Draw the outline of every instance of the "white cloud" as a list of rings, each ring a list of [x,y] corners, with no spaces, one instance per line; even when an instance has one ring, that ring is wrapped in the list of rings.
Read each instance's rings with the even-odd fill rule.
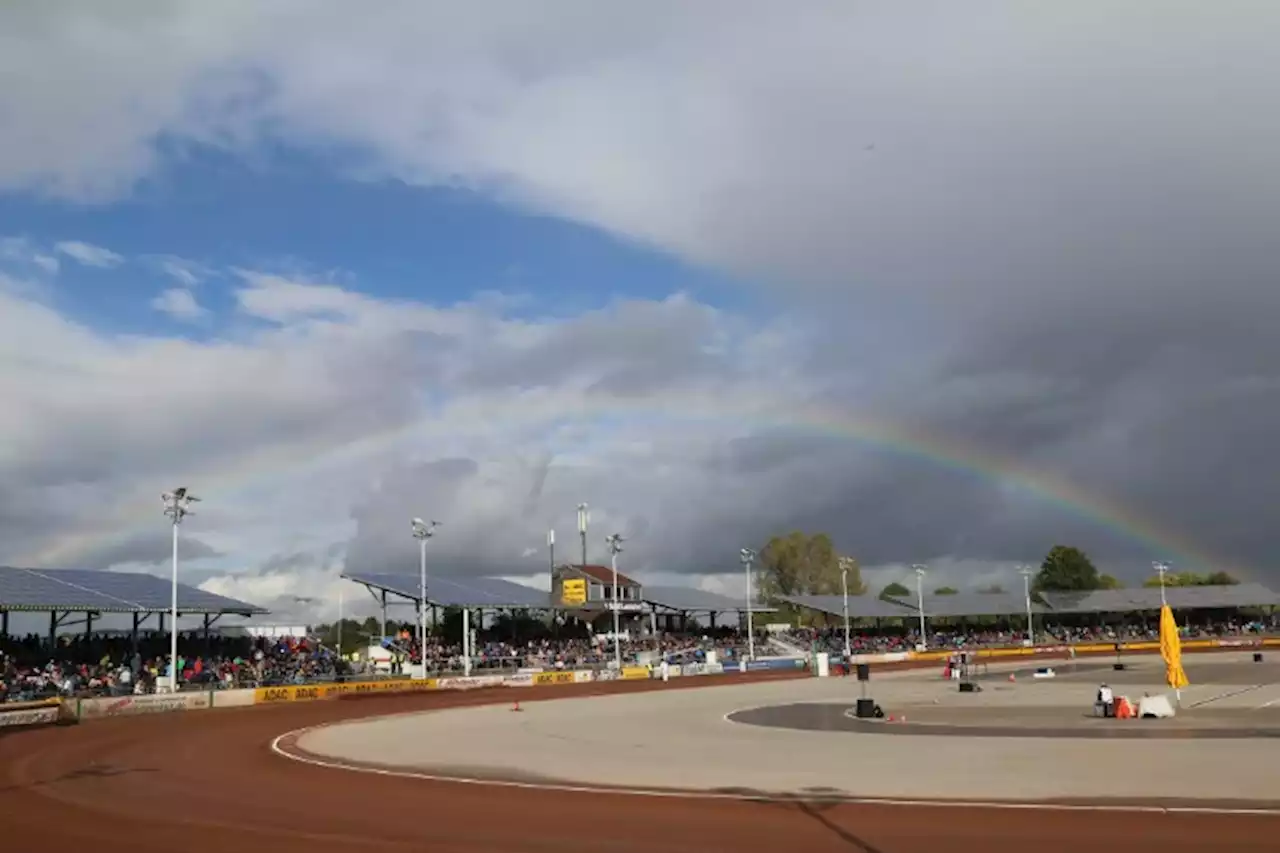
[[[56,274],[60,268],[60,264],[57,258],[46,254],[35,254],[32,259],[33,263],[46,272],[50,274]]]
[[[172,288],[164,291],[152,300],[151,305],[154,309],[175,319],[189,321],[201,318],[208,313],[198,302],[190,290],[181,288]]]
[[[188,259],[169,255],[150,258],[160,272],[173,279],[184,288],[189,290],[194,288],[206,279],[213,275],[214,271],[205,265]]]
[[[1271,3],[1228,16],[1190,2],[1074,4],[1048,17],[1026,14],[1021,3],[911,7],[814,0],[800,19],[790,7],[748,0],[634,6],[580,2],[492,7],[388,0],[372,11],[310,0],[271,4],[176,2],[144,15],[90,3],[7,4],[0,13],[0,74],[53,65],[59,73],[39,86],[0,89],[0,187],[91,203],[119,198],[156,171],[164,145],[209,144],[235,156],[267,143],[352,152],[359,176],[458,185],[741,274],[817,311],[762,327],[682,296],[620,302],[582,316],[516,320],[482,300],[454,307],[380,301],[329,281],[245,271],[235,305],[246,326],[213,343],[105,337],[13,296],[0,313],[1,390],[12,403],[0,417],[0,474],[30,486],[39,502],[135,506],[132,483],[181,477],[211,481],[228,469],[293,472],[229,507],[210,541],[224,552],[322,554],[337,539],[350,543],[351,559],[396,566],[413,555],[396,518],[405,505],[444,506],[475,520],[444,551],[460,567],[490,566],[539,542],[551,510],[597,495],[611,523],[663,531],[636,544],[638,561],[685,558],[678,571],[709,572],[708,529],[727,540],[788,525],[842,531],[854,553],[883,561],[950,556],[1035,557],[1052,537],[1116,539],[1074,521],[1036,522],[1042,504],[943,473],[913,457],[867,454],[813,432],[779,436],[761,424],[814,397],[848,417],[925,425],[956,443],[990,444],[1039,479],[1044,471],[1128,506],[1251,563],[1270,554],[1269,521],[1252,513],[1280,501],[1279,487],[1256,475],[1280,424],[1273,394],[1226,395],[1222,389],[1270,388],[1264,366],[1280,363],[1270,319],[1280,310],[1270,223],[1280,214],[1272,163],[1280,138]],[[0,511],[30,554],[77,554],[14,499]],[[102,536],[121,520],[75,514],[68,528]],[[1116,528],[1127,515],[1087,496],[1075,500]],[[310,517],[282,547],[278,517]],[[129,484],[114,479],[124,458],[134,459]],[[184,288],[200,273],[167,271]],[[1204,483],[1231,482],[1230,501]],[[679,429],[653,412],[686,415]]]
[[[106,248],[79,241],[59,241],[55,246],[56,250],[83,265],[98,268],[108,268],[116,266],[124,261],[124,257]]]

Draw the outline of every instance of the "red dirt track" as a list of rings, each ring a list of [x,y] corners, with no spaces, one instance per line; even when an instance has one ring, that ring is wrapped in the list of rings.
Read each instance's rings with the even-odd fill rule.
[[[71,727],[15,732],[0,738],[0,848],[18,853],[49,849],[142,853],[391,851],[443,853],[706,853],[731,852],[956,853],[1009,850],[1060,853],[1094,849],[1137,851],[1274,851],[1280,848],[1280,818],[1272,816],[911,807],[883,805],[766,803],[563,793],[412,780],[307,766],[272,753],[269,742],[286,731],[324,722],[465,705],[696,686],[676,681],[598,684],[422,694],[110,719]],[[850,772],[858,772],[856,755],[850,755]]]

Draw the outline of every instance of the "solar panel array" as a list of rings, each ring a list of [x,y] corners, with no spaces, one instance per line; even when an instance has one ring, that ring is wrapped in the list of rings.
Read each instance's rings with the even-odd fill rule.
[[[142,613],[169,611],[171,604],[172,586],[170,581],[145,573],[123,573],[89,570],[53,570],[0,567],[0,610],[130,612]],[[260,615],[269,612],[251,604],[204,591],[188,585],[178,584],[179,610],[183,613]]]
[[[848,599],[849,614],[851,618],[892,618],[915,617],[918,612],[914,605],[864,595],[856,596],[851,595]],[[778,596],[783,600],[795,605],[819,611],[830,615],[839,616],[843,615],[843,595],[797,595],[795,596]]]
[[[1160,588],[1145,588],[1133,589],[1097,590],[1081,592],[1045,592],[1040,595],[1055,613],[1110,613],[1158,610],[1161,605]],[[1280,606],[1280,595],[1257,582],[1232,585],[1177,587],[1166,587],[1166,600],[1173,609],[1197,609]]]
[[[924,609],[926,616],[948,618],[974,616],[1026,616],[1026,602],[1025,595],[1021,593],[960,593],[947,595],[926,594],[924,598]],[[1033,600],[1032,605],[1033,614],[1043,612],[1045,608]]]
[[[550,593],[498,578],[477,577],[465,578],[446,578],[428,575],[426,597],[429,604],[451,607],[534,608],[546,609],[550,607]],[[420,596],[420,575],[378,573],[345,573],[343,578],[416,601]]]
[[[690,587],[644,586],[642,592],[646,602],[668,610],[688,612],[717,612],[744,611],[748,608],[745,600],[731,597]],[[751,609],[755,612],[772,612],[776,610],[758,602]]]

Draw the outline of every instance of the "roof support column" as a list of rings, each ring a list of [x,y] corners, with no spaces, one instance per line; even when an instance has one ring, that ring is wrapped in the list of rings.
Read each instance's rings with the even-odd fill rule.
[[[0,638],[7,638],[9,626],[9,611],[5,610],[6,611],[0,611]]]
[[[137,655],[139,648],[139,636],[140,614],[135,611],[132,615],[131,644],[131,652]]]

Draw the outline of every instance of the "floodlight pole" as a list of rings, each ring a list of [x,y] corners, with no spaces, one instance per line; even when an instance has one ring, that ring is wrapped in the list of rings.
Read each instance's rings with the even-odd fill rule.
[[[1153,570],[1157,573],[1159,580],[1159,587],[1162,607],[1167,606],[1166,593],[1166,576],[1170,569],[1170,563],[1163,561],[1156,561],[1152,563]]]
[[[547,544],[549,555],[549,562],[551,571],[554,575],[555,565],[555,533],[554,529],[549,529],[547,535]]]
[[[848,591],[848,568],[841,566],[842,590],[842,603],[844,638],[844,654],[846,661],[846,666],[851,654],[851,639]]]
[[[590,518],[588,504],[584,502],[577,505],[577,522],[581,545],[581,564],[584,568],[587,564],[587,538]]]
[[[426,557],[427,543],[434,535],[439,522],[433,521],[425,524],[420,518],[414,518],[411,524],[412,535],[419,541],[420,594],[419,603],[419,633],[421,677],[426,678],[426,669],[425,650],[427,627],[427,615],[426,600],[427,588]],[[467,639],[464,631],[464,642],[463,649],[465,657],[467,651]],[[469,656],[467,660],[469,671]]]
[[[1020,567],[1019,573],[1024,577],[1024,593],[1027,623],[1027,640],[1034,645],[1034,639],[1032,615],[1032,605],[1030,593],[1030,579],[1033,573],[1031,568],[1027,566]]]
[[[753,563],[757,553],[748,547],[740,550],[740,559],[744,567],[746,578],[746,593],[748,644],[748,660],[755,660],[754,630],[753,617],[753,588],[752,575]]]
[[[176,693],[178,689],[179,668],[178,655],[178,583],[179,561],[179,527],[185,517],[192,514],[191,504],[200,501],[197,497],[188,493],[186,487],[179,487],[173,491],[164,493],[162,497],[164,504],[164,514],[170,518],[172,526],[172,559],[170,667],[169,690]]]
[[[615,663],[620,675],[622,663],[620,627],[620,618],[619,583],[617,565],[617,555],[623,550],[622,546],[623,536],[615,533],[605,538],[610,552],[612,573],[612,599]]]
[[[917,564],[912,566],[917,576],[917,587],[918,599],[919,621],[921,638],[920,643],[923,648],[927,648],[926,618],[925,615],[923,591],[923,579],[927,570],[925,566]]]

